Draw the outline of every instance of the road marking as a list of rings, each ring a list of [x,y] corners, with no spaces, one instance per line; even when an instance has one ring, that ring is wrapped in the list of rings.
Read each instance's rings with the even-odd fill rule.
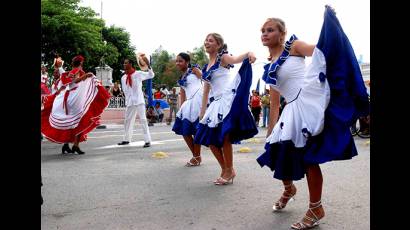
[[[117,148],[134,147],[142,147],[145,143],[145,141],[138,141],[134,142],[131,142],[127,145],[117,145],[119,144],[103,146],[95,148],[93,149],[106,149]],[[172,142],[183,141],[183,138],[180,138],[176,139],[171,139],[159,141],[151,141],[151,146],[156,145],[162,145],[167,143],[168,142]]]

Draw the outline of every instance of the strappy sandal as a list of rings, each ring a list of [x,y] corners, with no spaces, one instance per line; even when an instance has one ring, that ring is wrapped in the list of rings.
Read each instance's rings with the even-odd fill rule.
[[[313,217],[310,217],[306,214],[300,222],[292,224],[291,227],[293,229],[302,230],[306,229],[310,229],[314,227],[319,225],[319,220],[323,218],[324,217],[323,215],[320,219],[313,211],[313,209],[315,209],[321,207],[321,201],[317,201],[319,202],[313,203],[311,201],[310,205],[315,206],[310,208],[307,211],[311,213]]]
[[[195,156],[197,157],[192,157],[190,161],[187,162],[185,166],[188,167],[200,166],[200,164],[201,162],[196,159],[202,158],[200,157],[202,156]],[[193,159],[194,163],[191,162]]]
[[[226,168],[228,169],[232,169],[233,173],[232,173],[231,177],[230,177],[226,179],[221,176],[222,177],[220,177],[215,181],[214,182],[215,185],[224,185],[233,184],[233,179],[235,178],[236,174],[233,169],[234,168]]]
[[[285,190],[282,195],[280,199],[276,202],[274,204],[272,208],[274,212],[277,211],[284,209],[286,207],[287,203],[295,200],[294,197],[296,194],[297,189],[296,188],[292,182],[291,184],[285,185]],[[292,188],[295,191],[293,192],[292,193]],[[286,189],[289,188],[290,188],[290,190]],[[283,201],[284,200],[286,201]]]

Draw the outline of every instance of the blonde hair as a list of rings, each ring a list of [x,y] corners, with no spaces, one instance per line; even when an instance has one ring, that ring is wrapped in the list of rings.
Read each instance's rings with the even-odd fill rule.
[[[224,43],[224,39],[223,38],[220,34],[216,33],[211,33],[206,36],[207,39],[210,36],[212,36],[216,41],[220,47],[218,50],[218,52],[221,52],[223,50],[227,51],[227,44]]]
[[[285,22],[281,19],[280,18],[276,18],[272,17],[273,18],[268,18],[264,24],[263,23],[263,27],[266,23],[271,22],[275,24],[276,24],[277,28],[278,28],[280,33],[281,33],[280,39],[280,43],[282,46],[285,42],[286,33],[287,33]],[[270,61],[272,57],[269,56],[268,59]]]
[[[283,44],[285,41],[285,37],[287,32],[286,28],[285,23],[282,19],[278,18],[268,18],[264,24],[264,25],[269,22],[272,22],[276,24],[281,34],[281,43]]]

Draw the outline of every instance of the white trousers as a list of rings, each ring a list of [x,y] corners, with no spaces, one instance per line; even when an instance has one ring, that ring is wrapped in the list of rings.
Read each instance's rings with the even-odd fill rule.
[[[123,140],[126,141],[131,142],[131,141],[136,117],[137,113],[140,119],[144,134],[144,138],[145,142],[151,142],[151,138],[148,126],[148,124],[146,116],[145,104],[142,104],[138,105],[126,106],[125,114],[124,131],[125,131]]]

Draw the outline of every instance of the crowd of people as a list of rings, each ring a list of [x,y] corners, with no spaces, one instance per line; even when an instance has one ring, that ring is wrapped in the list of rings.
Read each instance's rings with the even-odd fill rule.
[[[306,176],[309,194],[308,207],[303,218],[291,225],[291,229],[307,229],[317,226],[325,214],[322,199],[323,178],[320,164],[337,160],[349,160],[358,154],[353,137],[348,135],[352,121],[368,113],[368,95],[361,76],[360,69],[349,41],[343,32],[333,9],[327,6],[322,31],[317,45],[302,42],[294,34],[286,41],[287,29],[284,21],[278,18],[268,18],[261,26],[261,43],[269,50],[268,62],[265,66],[262,78],[269,87],[261,97],[257,90],[250,91],[253,76],[251,64],[257,59],[251,51],[235,56],[230,54],[222,36],[217,33],[210,33],[205,38],[204,47],[210,61],[202,67],[192,63],[187,53],[179,53],[176,58],[176,67],[183,73],[178,81],[180,91],[178,96],[174,87],[171,94],[166,88],[157,88],[153,95],[155,100],[167,100],[170,107],[169,124],[173,113],[176,118],[171,130],[183,137],[192,155],[185,165],[189,167],[200,166],[202,161],[201,154],[201,146],[209,147],[219,165],[213,182],[217,187],[232,184],[237,175],[234,165],[232,144],[254,137],[259,131],[260,114],[263,113],[262,127],[267,127],[265,150],[256,160],[261,167],[269,167],[273,173],[273,177],[283,182],[283,192],[273,204],[272,208],[275,212],[285,209],[298,192],[294,182]],[[108,103],[110,96],[125,98],[124,140],[117,145],[129,145],[132,140],[135,119],[137,114],[142,125],[144,137],[144,148],[151,147],[151,137],[149,128],[154,122],[163,122],[164,112],[159,101],[148,107],[142,88],[143,81],[156,77],[149,61],[144,54],[138,54],[136,64],[131,57],[124,60],[124,76],[108,92],[90,72],[86,73],[82,68],[84,58],[80,56],[73,57],[72,68],[69,72],[60,72],[61,59],[55,61],[57,71],[53,72],[53,93],[46,97],[42,114],[42,133],[49,140],[63,145],[62,153],[73,152],[84,154],[79,148],[79,143],[86,140],[86,134],[98,126],[98,118]],[[230,78],[234,64],[241,64],[239,71]],[[312,64],[305,66],[305,57],[312,57]],[[68,147],[68,143],[73,143],[73,148]],[[42,81],[45,76],[42,69]],[[178,109],[178,97],[181,104]],[[137,64],[140,70],[134,69]]]

